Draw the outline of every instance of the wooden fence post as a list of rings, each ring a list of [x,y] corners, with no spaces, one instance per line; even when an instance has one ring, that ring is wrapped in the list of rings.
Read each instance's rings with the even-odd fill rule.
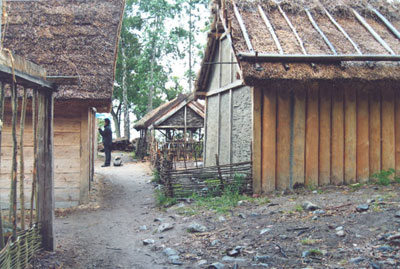
[[[38,210],[40,227],[40,231],[42,238],[42,248],[48,251],[53,251],[55,243],[54,240],[54,231],[53,227],[54,217],[54,190],[53,186],[54,182],[54,173],[53,169],[54,165],[53,160],[53,115],[54,97],[52,92],[46,92],[38,90],[38,123],[37,127],[38,137],[38,168],[37,172],[38,186],[38,202],[39,206]]]
[[[215,154],[216,160],[216,164],[218,171],[218,175],[220,182],[222,191],[223,189],[224,191],[224,183],[220,167],[219,162],[219,158],[218,154]]]

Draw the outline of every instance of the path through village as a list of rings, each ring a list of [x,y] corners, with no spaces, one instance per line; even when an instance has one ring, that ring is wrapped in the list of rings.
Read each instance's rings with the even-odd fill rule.
[[[242,197],[237,205],[222,212],[209,209],[210,204],[200,205],[190,200],[182,201],[169,208],[158,208],[155,203],[151,172],[147,163],[126,163],[121,167],[100,168],[100,162],[96,168],[96,176],[89,204],[72,210],[58,210],[55,225],[55,232],[57,239],[57,250],[53,253],[41,253],[35,262],[33,268],[89,268],[218,268],[400,268],[400,184],[381,186],[371,184],[320,188],[316,190],[300,188],[288,193],[277,192],[265,198]],[[155,240],[146,246],[142,241],[147,239]],[[197,233],[188,232],[189,227],[198,229]],[[161,227],[167,231],[160,232]]]

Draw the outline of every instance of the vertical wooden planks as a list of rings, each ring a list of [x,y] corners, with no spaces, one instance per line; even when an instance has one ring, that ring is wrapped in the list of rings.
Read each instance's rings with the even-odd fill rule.
[[[256,194],[261,194],[262,188],[262,169],[261,171],[262,154],[261,150],[262,146],[262,99],[263,101],[262,93],[262,89],[257,87],[252,87],[253,97],[253,146],[252,144],[253,150],[253,192]]]
[[[264,193],[274,191],[276,187],[275,179],[276,169],[276,101],[276,89],[272,88],[265,88],[263,92],[263,114],[262,119],[263,123],[262,130],[262,189]]]
[[[396,88],[395,91],[395,162],[396,176],[400,178],[400,93],[399,88]]]
[[[319,156],[318,152],[319,146],[319,90],[318,83],[314,82],[307,85],[307,99],[306,132],[306,148],[305,159],[306,163],[305,168],[305,186],[318,186],[318,172]]]
[[[303,85],[298,85],[298,88],[294,92],[294,104],[293,125],[294,129],[293,138],[293,147],[292,151],[293,157],[293,166],[292,170],[293,186],[297,184],[304,185],[305,183],[305,128],[306,106],[306,95],[305,90]]]
[[[382,90],[382,170],[395,169],[395,105],[395,95],[394,90],[387,85],[383,85]]]
[[[291,111],[290,102],[290,92],[288,88],[284,88],[289,84],[285,84],[284,86],[277,91],[278,100],[277,117],[277,167],[276,176],[277,184],[276,182],[277,189],[283,190],[288,188],[290,185],[289,177],[290,179],[290,166],[289,162],[290,156],[290,124],[291,120],[290,109]]]
[[[81,146],[80,161],[80,194],[79,203],[82,204],[86,203],[88,201],[89,189],[89,175],[90,167],[89,165],[90,161],[89,128],[89,122],[90,112],[88,108],[84,107],[81,112],[81,125],[80,142]]]
[[[319,161],[319,185],[321,186],[330,184],[331,158],[331,90],[329,86],[322,84],[320,92],[320,115],[319,124],[320,130]]]
[[[368,92],[363,84],[364,88],[362,89],[357,89],[357,182],[366,182],[369,178],[369,111]]]
[[[342,86],[337,86],[333,88],[332,99],[332,147],[331,151],[332,155],[331,170],[331,183],[335,185],[343,184],[344,174],[344,99],[343,90]]]
[[[345,143],[344,166],[344,183],[349,184],[356,182],[356,153],[357,148],[356,144],[357,132],[357,107],[356,90],[348,85],[346,85],[344,90],[345,102]]]
[[[376,173],[381,171],[381,89],[377,88],[373,88],[369,93],[369,111],[370,115],[369,122],[369,139],[370,143],[369,152],[369,158],[370,174]]]

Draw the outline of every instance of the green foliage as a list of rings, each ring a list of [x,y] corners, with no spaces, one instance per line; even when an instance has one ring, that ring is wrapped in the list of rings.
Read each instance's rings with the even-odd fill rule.
[[[152,182],[159,183],[161,178],[158,170],[156,169],[153,170],[153,175]]]
[[[177,202],[176,198],[171,198],[166,196],[164,192],[161,190],[155,190],[155,197],[156,205],[159,207],[169,207],[177,203]]]
[[[395,171],[396,173],[395,169],[391,168],[387,170],[382,170],[381,172],[373,174],[372,177],[375,181],[375,184],[385,186],[387,186],[392,183],[392,179],[390,178],[394,177]],[[395,178],[395,181],[397,182],[400,180],[397,178]]]
[[[300,205],[296,205],[294,209],[294,211],[299,212],[303,212],[303,207]]]

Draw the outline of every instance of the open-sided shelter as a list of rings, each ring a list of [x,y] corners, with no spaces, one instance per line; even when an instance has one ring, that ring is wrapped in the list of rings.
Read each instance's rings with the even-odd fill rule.
[[[147,153],[148,147],[152,137],[155,137],[149,133],[153,130],[158,130],[163,136],[165,142],[171,144],[184,143],[188,144],[193,143],[193,134],[197,134],[199,139],[201,136],[201,131],[204,126],[204,106],[200,103],[194,100],[194,94],[182,94],[170,101],[149,112],[133,126],[140,134],[137,151],[141,156]],[[183,135],[179,140],[175,135],[177,130]]]
[[[205,166],[215,164],[215,153],[219,155],[221,163],[232,163],[253,160],[254,193],[262,193],[279,189],[293,188],[297,185],[320,185],[365,182],[373,173],[393,168],[400,174],[400,64],[400,25],[399,4],[386,1],[279,1],[244,1],[222,0],[216,2],[214,9],[214,23],[210,32],[205,56],[196,84],[196,95],[206,99]]]
[[[111,104],[118,41],[125,1],[119,0],[70,1],[66,0],[50,0],[48,1],[7,1],[7,20],[3,26],[5,34],[4,46],[25,57],[29,60],[47,69],[47,78],[65,84],[73,78],[76,85],[68,85],[60,86],[55,96],[54,123],[54,145],[55,199],[57,207],[67,207],[76,205],[87,201],[90,182],[94,172],[95,151],[97,143],[97,131],[95,119],[95,112],[109,112]],[[32,158],[32,136],[27,134],[25,151],[26,159]],[[8,193],[8,180],[4,180],[2,175],[1,187],[4,192],[4,198]],[[4,153],[10,145],[6,136],[2,144]],[[10,163],[2,162],[2,174],[8,169]],[[26,126],[31,126],[31,117],[27,116]],[[27,167],[28,173],[32,173],[32,167]],[[10,124],[6,117],[5,127]],[[3,198],[2,203],[8,200]],[[8,174],[3,177],[8,179]]]

